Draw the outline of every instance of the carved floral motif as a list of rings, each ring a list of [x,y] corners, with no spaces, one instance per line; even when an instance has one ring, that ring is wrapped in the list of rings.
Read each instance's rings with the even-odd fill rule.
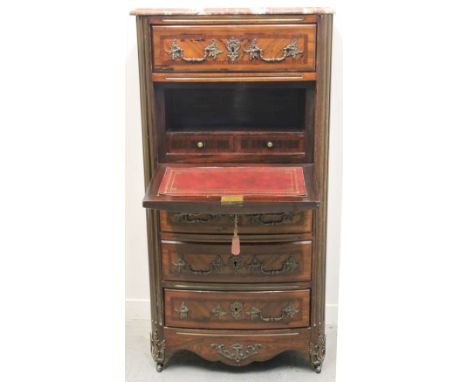
[[[241,318],[243,309],[243,305],[241,302],[237,301],[231,303],[230,308],[232,317],[237,320]]]
[[[326,338],[325,334],[321,334],[317,337],[317,341],[315,343],[311,343],[310,348],[310,353],[312,365],[316,368],[319,368],[324,360],[326,353]]]
[[[216,305],[211,311],[212,315],[217,318],[219,319],[228,313],[224,312],[220,304]]]
[[[263,346],[261,344],[245,345],[245,346],[237,343],[232,345],[227,349],[224,344],[218,344],[214,343],[210,346],[218,351],[217,352],[225,357],[238,363],[243,360],[257,353],[257,350]]]
[[[228,41],[226,45],[227,50],[228,48],[228,53],[227,55],[229,59],[230,62],[233,63],[238,59],[240,55],[239,52],[241,46],[240,41],[233,37],[231,37]]]
[[[239,320],[244,317],[244,313],[249,316],[251,320],[260,320],[266,322],[278,322],[284,320],[289,320],[293,318],[299,311],[294,305],[293,303],[289,302],[288,305],[281,310],[281,314],[277,316],[264,316],[262,310],[254,305],[253,304],[247,312],[244,308],[244,304],[238,301],[235,301],[229,305],[231,315],[234,319]],[[222,308],[221,304],[218,304],[211,309],[211,315],[217,319],[220,319],[227,314]]]
[[[279,213],[253,214],[242,215],[242,220],[244,224],[253,225],[275,225],[292,222],[297,215],[292,212],[283,212]],[[234,215],[213,214],[201,213],[175,213],[170,215],[171,222],[177,224],[197,224],[202,223],[215,224],[227,217],[233,222],[234,220]]]
[[[284,61],[289,57],[295,58],[299,55],[303,55],[303,51],[297,48],[297,39],[293,39],[288,45],[284,46],[282,56],[276,57],[264,57],[264,50],[257,45],[257,39],[253,39],[247,49],[242,51],[249,54],[249,61],[259,60],[270,63],[275,63]],[[204,49],[204,55],[201,57],[185,57],[183,48],[177,44],[177,40],[175,38],[171,43],[169,50],[165,52],[172,57],[170,58],[175,61],[182,60],[186,62],[199,63],[203,62],[210,58],[214,60],[224,52],[219,50],[214,39]],[[241,42],[234,37],[230,37],[226,44],[227,52],[227,56],[230,62],[233,63],[241,56],[240,47],[241,49]]]
[[[163,363],[164,359],[164,354],[166,346],[166,343],[164,339],[159,338],[158,332],[159,331],[155,330],[151,333],[150,338],[150,349],[153,360],[158,363]]]
[[[188,319],[188,315],[190,310],[187,305],[183,302],[182,301],[179,307],[180,308],[175,308],[175,311],[179,313],[179,317],[181,320],[185,320]]]

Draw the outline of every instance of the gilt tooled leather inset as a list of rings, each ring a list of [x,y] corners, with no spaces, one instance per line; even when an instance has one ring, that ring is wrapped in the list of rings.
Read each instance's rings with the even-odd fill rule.
[[[235,195],[260,195],[283,196],[306,196],[303,171],[301,167],[245,167],[167,167],[159,188],[159,194],[179,196],[190,195],[210,196]]]

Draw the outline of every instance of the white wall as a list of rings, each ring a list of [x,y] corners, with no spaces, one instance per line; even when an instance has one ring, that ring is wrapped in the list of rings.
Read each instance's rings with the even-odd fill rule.
[[[149,283],[148,272],[145,213],[141,203],[144,194],[143,175],[143,163],[139,95],[139,79],[138,75],[135,19],[129,16],[128,28],[127,57],[125,77],[126,85],[126,315],[127,319],[136,318],[149,318]],[[340,248],[341,203],[342,147],[342,50],[341,35],[339,25],[339,15],[335,15],[334,25],[331,113],[330,141],[329,212],[327,270],[327,323],[337,323],[339,254]],[[232,6],[242,6],[242,1],[234,2],[216,2],[215,7],[221,7],[223,3]],[[161,4],[138,2],[138,7],[165,7]],[[187,2],[172,2],[171,7],[182,6],[194,7]],[[196,7],[202,7],[202,3],[208,7],[214,7],[209,1],[199,1]],[[276,2],[270,1],[263,4],[259,2],[254,6],[274,6]],[[326,5],[327,1],[319,4]]]

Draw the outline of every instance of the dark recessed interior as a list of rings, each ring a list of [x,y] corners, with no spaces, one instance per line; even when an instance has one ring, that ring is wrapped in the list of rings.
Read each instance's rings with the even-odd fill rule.
[[[217,84],[209,86],[196,84],[192,85],[172,86],[165,89],[165,108],[166,130],[179,132],[202,131],[304,131],[306,110],[306,87],[295,84],[262,84],[234,83],[232,84]]]

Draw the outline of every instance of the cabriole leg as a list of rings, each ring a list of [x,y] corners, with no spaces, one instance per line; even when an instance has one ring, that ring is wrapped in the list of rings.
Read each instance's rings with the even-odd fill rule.
[[[324,334],[320,334],[317,338],[316,342],[311,342],[310,347],[310,357],[312,369],[317,373],[320,373],[322,368],[322,364],[325,357],[326,351],[326,340]]]
[[[153,359],[156,363],[156,370],[160,373],[163,369],[165,353],[165,349],[166,345],[164,339],[159,338],[157,329],[153,331],[150,337],[151,350],[151,354],[153,358]]]

